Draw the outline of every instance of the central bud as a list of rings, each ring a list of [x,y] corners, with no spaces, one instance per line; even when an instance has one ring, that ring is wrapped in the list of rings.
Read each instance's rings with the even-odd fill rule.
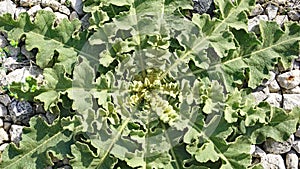
[[[170,126],[178,117],[178,110],[177,106],[179,101],[178,97],[180,93],[179,87],[175,80],[166,75],[160,70],[152,68],[151,69],[147,69],[138,73],[134,78],[130,84],[129,88],[130,92],[129,105],[136,107],[137,110],[150,113],[156,113],[159,118],[165,123],[168,123]]]

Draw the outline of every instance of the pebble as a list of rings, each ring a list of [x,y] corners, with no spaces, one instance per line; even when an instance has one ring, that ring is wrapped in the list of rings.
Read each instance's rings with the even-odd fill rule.
[[[271,81],[268,86],[269,87],[269,91],[272,93],[276,93],[280,91],[280,87],[276,80],[275,79]]]
[[[295,88],[288,90],[284,90],[284,93],[287,94],[300,94],[300,86],[296,86]]]
[[[0,128],[0,144],[1,144],[6,141],[9,141],[9,137],[6,131],[2,128]]]
[[[89,26],[89,18],[92,16],[89,14],[85,14],[81,19],[80,21],[82,22],[82,27],[83,29],[87,29]]]
[[[3,125],[3,127],[5,131],[9,131],[10,128],[12,124],[10,122],[6,122],[6,120]]]
[[[299,126],[295,134],[296,137],[300,137],[300,128]]]
[[[283,108],[286,110],[291,110],[295,107],[299,107],[300,105],[300,101],[299,103],[300,98],[300,94],[283,94]]]
[[[41,3],[41,0],[21,0],[19,1],[20,5],[20,6],[25,7],[29,7],[37,5]]]
[[[34,55],[25,48],[25,45],[24,45],[22,46],[21,47],[21,53],[28,59],[33,59],[34,57]]]
[[[60,6],[58,11],[64,14],[69,15],[70,15],[70,11],[66,6],[62,5]]]
[[[35,15],[37,12],[38,11],[42,9],[40,5],[36,5],[34,6],[27,11],[27,13],[31,16],[35,16]]]
[[[209,14],[213,14],[214,4],[213,0],[193,0],[194,4],[194,11],[200,14],[208,13]]]
[[[253,96],[254,96],[256,104],[257,104],[264,100],[269,96],[262,91],[258,91],[256,92],[251,93],[252,95]]]
[[[3,13],[8,13],[12,15],[13,17],[16,10],[16,5],[10,0],[3,0],[5,1],[1,1],[0,4],[0,15],[5,14]]]
[[[255,145],[255,150],[252,154],[253,157],[261,157],[259,158],[266,156],[266,154],[260,147],[256,146]]]
[[[68,16],[59,12],[56,12],[54,13],[57,19],[57,23],[61,22],[63,19],[68,19]]]
[[[300,139],[296,139],[295,141],[294,139],[293,145],[294,146],[292,146],[295,151],[299,153],[300,153]]]
[[[267,154],[267,155],[261,158],[261,165],[262,165],[264,169],[286,169],[285,166],[283,158],[279,155],[271,154]]]
[[[2,104],[0,104],[0,117],[5,117],[8,113],[6,106],[5,106]]]
[[[20,53],[20,48],[18,47],[14,47],[9,45],[8,47],[7,45],[7,52],[9,56],[13,57],[17,57]]]
[[[271,138],[269,138],[265,141],[263,146],[265,151],[266,151],[273,154],[283,154],[291,150],[291,149],[293,145],[294,139],[294,135],[291,135],[289,139],[287,141],[281,142],[276,141]]]
[[[286,22],[288,21],[288,16],[286,15],[277,15],[275,18],[276,23],[281,26]]]
[[[20,101],[14,100],[9,104],[8,109],[14,123],[21,122],[26,123],[24,124],[28,123],[30,117],[34,115],[33,109],[29,102],[25,101]]]
[[[77,14],[81,16],[84,15],[83,9],[83,5],[82,0],[70,0],[71,6],[77,13]]]
[[[3,128],[4,124],[3,120],[4,119],[0,118],[0,127]]]
[[[48,110],[45,115],[49,123],[50,124],[54,123],[53,122],[57,117],[58,116],[54,114],[49,112]]]
[[[270,93],[268,96],[268,97],[265,101],[276,107],[280,107],[281,105],[282,99],[282,95],[278,93]]]
[[[299,161],[298,157],[295,151],[291,151],[287,153],[286,158],[286,168],[289,169],[298,169]]]
[[[0,103],[4,105],[4,106],[8,106],[8,105],[11,101],[10,97],[6,94],[2,94],[4,95],[0,95]]]
[[[76,11],[74,11],[70,14],[69,19],[71,21],[75,19],[79,19],[79,17]]]
[[[0,152],[3,152],[9,144],[10,143],[4,143],[0,145]]]
[[[17,7],[15,13],[14,12],[15,18],[19,18],[18,17],[22,12],[26,12],[27,10],[23,7]]]
[[[292,10],[293,11],[289,11],[288,14],[289,18],[294,21],[298,21],[300,18],[300,13],[296,11]]]
[[[46,7],[41,10],[43,10],[53,12],[52,8],[48,7]]]
[[[287,1],[288,0],[275,0],[275,4],[276,3],[280,5],[284,5]]]
[[[248,20],[248,31],[251,32],[255,32],[257,35],[259,32],[259,28],[258,24],[259,26],[259,21],[261,20],[268,21],[268,16],[266,15],[259,15],[255,17]]]
[[[265,10],[266,10],[266,14],[268,15],[269,20],[273,20],[276,16],[279,8],[275,5],[271,3],[269,4],[268,4]]]
[[[6,80],[8,84],[11,84],[13,82],[23,82],[23,84],[26,80],[26,76],[27,77],[31,75],[29,71],[24,67],[21,69],[17,69],[11,72],[6,76]]]
[[[42,3],[41,3],[43,7],[49,7],[53,9],[53,11],[58,11],[59,8],[61,4],[57,1],[53,0],[42,0]]]
[[[290,89],[294,88],[300,84],[300,71],[298,70],[291,70],[291,71],[281,74],[277,76],[277,80],[280,86],[285,89]]]
[[[13,125],[15,124],[11,125],[11,127],[9,131],[11,139],[11,141],[12,141],[16,144],[18,145],[21,140],[22,130],[24,127],[25,126],[17,125]]]
[[[5,37],[1,35],[0,36],[0,48],[3,48],[7,46],[8,44],[8,43]]]
[[[264,11],[263,7],[259,4],[256,4],[253,10],[251,11],[250,16],[256,16],[262,14]]]

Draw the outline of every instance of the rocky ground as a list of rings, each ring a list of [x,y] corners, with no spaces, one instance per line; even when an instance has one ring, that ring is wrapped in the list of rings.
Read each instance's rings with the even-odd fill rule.
[[[40,116],[45,119],[48,123],[52,123],[56,117],[49,112],[44,111],[41,105],[24,101],[20,101],[16,100],[4,93],[4,90],[0,88],[0,151],[3,151],[7,145],[11,142],[18,144],[21,139],[22,130],[24,126],[28,126],[29,119],[34,116]],[[274,68],[274,71],[270,72],[271,78],[267,80],[258,88],[253,93],[258,102],[264,100],[276,106],[289,110],[296,106],[300,106],[300,59],[294,61],[289,70],[283,70],[279,67]],[[32,64],[34,57],[35,51],[27,51],[22,44],[16,46],[15,43],[7,40],[7,35],[0,32],[0,65],[2,65],[0,69],[0,86],[5,86],[13,81],[20,82],[24,82],[26,77],[29,75],[36,77],[41,83],[43,78],[40,69]],[[57,22],[64,18],[71,20],[78,18],[82,23],[82,29],[88,28],[88,23],[89,15],[84,13],[82,9],[82,0],[5,0],[0,3],[0,15],[4,13],[9,13],[16,18],[22,12],[28,12],[33,20],[38,10],[48,10],[54,12],[57,18]],[[273,169],[295,169],[299,167],[300,147],[300,129],[292,135],[288,141],[280,143],[270,139],[260,145],[253,145],[252,149],[253,159],[253,163],[261,162],[264,168]],[[248,28],[251,31],[258,33],[258,26],[259,20],[265,20],[274,21],[281,25],[287,21],[300,22],[300,0],[258,0],[254,10],[250,13]],[[194,12],[201,13],[208,13],[213,17],[213,0],[194,0]],[[49,169],[54,168],[72,168],[68,164],[68,159],[61,160],[53,159],[55,166],[49,166]]]

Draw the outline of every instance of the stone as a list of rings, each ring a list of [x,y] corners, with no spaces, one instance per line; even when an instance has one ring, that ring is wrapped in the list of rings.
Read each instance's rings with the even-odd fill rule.
[[[37,5],[41,3],[41,0],[20,0],[19,4],[20,2],[20,6],[25,7],[29,7]]]
[[[44,8],[42,10],[53,12],[52,8],[48,7]]]
[[[83,16],[80,21],[82,22],[82,29],[87,29],[89,26],[89,18],[92,16],[89,14],[87,14]]]
[[[291,71],[281,74],[277,76],[277,80],[280,86],[285,89],[290,89],[294,88],[300,84],[300,71],[298,70],[291,70]]]
[[[29,122],[30,116],[31,118],[34,114],[33,109],[29,102],[25,101],[20,101],[14,100],[9,104],[8,109],[14,123],[20,122],[26,124]]]
[[[265,101],[276,107],[280,107],[281,105],[282,99],[282,95],[278,93],[270,93]]]
[[[271,3],[269,4],[268,4],[265,10],[267,15],[268,15],[269,20],[273,20],[276,16],[279,8],[275,5]]]
[[[275,2],[276,3],[280,5],[284,5],[287,1],[288,0],[274,0]]]
[[[7,45],[7,50],[8,56],[15,57],[17,57],[20,53],[20,48],[18,47],[14,47],[9,45],[8,47]]]
[[[286,168],[289,169],[298,169],[299,161],[299,159],[295,151],[291,151],[287,153],[286,156]]]
[[[276,80],[275,79],[271,81],[268,86],[269,87],[269,91],[272,93],[276,93],[280,91],[280,87]]]
[[[31,76],[30,72],[24,67],[21,69],[17,69],[11,72],[6,76],[6,80],[8,84],[11,84],[13,82],[20,82],[25,83],[26,81],[26,77]]]
[[[259,15],[255,17],[248,20],[248,31],[249,31],[253,32],[257,34],[259,33],[259,28],[258,24],[259,26],[259,21],[261,20],[268,21],[268,16],[266,15]]]
[[[5,14],[3,13],[8,13],[12,15],[13,17],[16,10],[16,5],[10,0],[3,0],[5,1],[1,1],[0,4],[0,15]]]
[[[288,16],[286,15],[277,15],[275,18],[276,23],[281,26],[286,22],[288,21]]]
[[[57,19],[56,22],[58,23],[62,21],[64,19],[68,19],[68,16],[59,12],[56,12],[54,13]]]
[[[295,88],[288,90],[284,90],[284,94],[300,94],[300,86],[296,86]]]
[[[27,13],[31,16],[35,16],[35,15],[38,11],[42,9],[40,5],[36,5],[34,6],[27,11]]]
[[[264,169],[286,169],[285,166],[283,158],[279,155],[271,154],[267,154],[267,155],[261,158],[261,165],[262,165]]]
[[[5,37],[1,35],[0,36],[0,48],[3,48],[7,46],[8,44],[8,43]]]
[[[252,10],[250,14],[250,16],[256,16],[262,14],[264,11],[263,7],[259,4],[256,4],[254,8]]]
[[[255,96],[254,97],[256,101],[255,100],[256,104],[257,104],[261,102],[267,98],[269,96],[262,91],[258,91],[256,92],[250,93],[253,95],[251,96]]]
[[[4,105],[4,106],[8,106],[8,105],[11,101],[10,97],[6,94],[2,95],[0,95],[0,103]]]
[[[289,18],[294,21],[296,21],[300,20],[300,13],[298,11],[292,10],[293,11],[289,11],[288,14]]]
[[[6,106],[5,106],[2,104],[0,104],[0,117],[5,117],[8,113]]]
[[[255,145],[255,150],[252,154],[253,157],[257,157],[262,158],[264,156],[266,156],[266,154],[260,147],[256,146]]]
[[[14,14],[14,15],[17,19],[18,17],[21,13],[28,11],[23,7],[17,7]]]
[[[61,4],[57,1],[53,0],[42,0],[41,5],[44,7],[48,7],[52,8],[53,11],[58,11],[59,8]]]
[[[77,13],[77,14],[81,16],[84,15],[83,9],[83,5],[82,0],[70,0],[71,6]],[[213,0],[209,0],[211,1]]]
[[[68,9],[69,8],[63,5],[62,5],[60,6],[58,11],[64,14],[69,15],[70,15],[70,10]]]
[[[15,125],[13,124],[10,129],[9,131],[11,139],[11,141],[18,145],[21,140],[22,130],[24,127],[24,126],[19,125]]]
[[[50,111],[47,111],[45,117],[46,115],[46,117],[48,120],[49,124],[52,124],[53,122],[57,117],[58,116],[54,114],[49,112]]]
[[[3,128],[4,124],[3,120],[4,119],[0,118],[0,127]]]
[[[296,132],[295,131],[295,136],[298,137],[300,137],[300,128],[299,126]]]
[[[79,17],[76,11],[73,11],[69,16],[69,20],[71,21],[75,19],[79,19]]]
[[[10,143],[4,143],[0,145],[0,152],[3,152],[9,144]]]
[[[297,152],[300,153],[300,139],[295,139],[297,140],[294,140],[292,148]]]
[[[294,139],[294,135],[291,135],[289,139],[287,141],[281,142],[276,141],[271,138],[269,138],[265,141],[263,146],[265,151],[266,151],[273,154],[283,154],[291,150],[291,149],[293,145]]]
[[[12,124],[9,122],[4,122],[3,127],[5,131],[9,131],[10,128]]]
[[[291,110],[295,107],[299,107],[300,105],[300,101],[299,103],[300,98],[300,94],[283,94],[283,108],[286,110]]]
[[[6,131],[2,128],[0,128],[0,144],[4,143],[5,141],[9,141],[9,137]]]

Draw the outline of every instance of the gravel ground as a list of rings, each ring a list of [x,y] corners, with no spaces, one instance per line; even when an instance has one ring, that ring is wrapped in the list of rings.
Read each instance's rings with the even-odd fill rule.
[[[50,124],[57,116],[43,110],[42,106],[37,103],[32,103],[16,100],[4,93],[4,90],[0,88],[0,151],[3,151],[11,141],[18,145],[21,138],[22,128],[29,125],[28,123],[31,117],[36,116],[40,116]],[[294,61],[289,70],[283,70],[279,67],[274,68],[274,71],[270,72],[271,78],[265,81],[262,86],[256,89],[253,93],[258,102],[264,100],[276,106],[289,110],[296,106],[300,106],[300,58]],[[22,44],[16,47],[7,40],[7,35],[0,32],[0,62],[2,69],[0,69],[0,87],[15,81],[20,82],[24,82],[26,76],[30,75],[36,78],[41,84],[43,78],[41,74],[42,71],[37,67],[32,65],[31,61],[34,57],[35,51],[28,52]],[[86,29],[89,25],[88,23],[89,15],[84,13],[82,9],[82,0],[61,0],[57,1],[53,0],[5,0],[0,3],[0,15],[4,13],[9,13],[16,18],[22,12],[28,12],[33,20],[38,10],[46,10],[54,12],[57,18],[57,23],[64,18],[71,20],[78,18],[82,23],[82,29]],[[290,139],[283,143],[280,143],[270,139],[260,145],[253,145],[252,149],[253,163],[261,162],[264,168],[295,169],[299,167],[300,147],[300,127],[297,132],[291,135]],[[281,26],[287,21],[300,22],[300,0],[257,0],[257,3],[250,15],[248,25],[248,30],[258,33],[258,26],[259,20],[275,21]],[[213,0],[194,0],[194,11],[201,14],[208,13],[213,17]],[[48,169],[55,168],[73,168],[68,165],[68,159],[60,160],[53,158],[54,166],[49,166]]]

